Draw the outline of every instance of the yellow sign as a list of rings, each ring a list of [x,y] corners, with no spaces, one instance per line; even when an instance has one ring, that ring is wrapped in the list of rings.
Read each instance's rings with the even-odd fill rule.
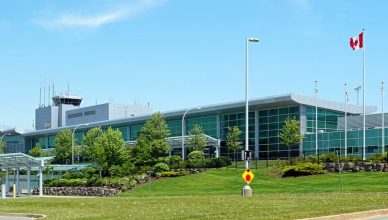
[[[254,174],[252,173],[250,169],[246,169],[244,173],[242,175],[243,180],[248,184],[250,184],[250,183],[253,179],[254,178]]]

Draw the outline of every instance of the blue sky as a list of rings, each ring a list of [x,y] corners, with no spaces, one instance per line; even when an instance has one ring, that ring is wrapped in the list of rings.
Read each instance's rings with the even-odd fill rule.
[[[368,1],[364,0],[341,1],[333,0],[132,0],[106,0],[64,1],[42,0],[31,1],[23,0],[2,0],[0,4],[0,49],[1,93],[0,124],[22,128],[31,129],[35,110],[39,103],[39,88],[54,82],[57,95],[66,91],[69,82],[70,93],[84,97],[84,106],[111,101],[126,104],[138,103],[145,105],[149,102],[154,111],[164,111],[244,99],[245,37],[258,37],[262,42],[250,45],[250,97],[261,97],[295,92],[306,95],[314,95],[314,80],[318,81],[319,97],[343,102],[343,86],[346,81],[349,85],[350,103],[356,103],[356,94],[352,88],[362,83],[362,51],[352,51],[349,45],[349,38],[358,35],[365,27],[366,65],[366,86],[367,104],[380,105],[380,82],[388,80],[388,44],[386,44],[388,16],[386,12],[388,2],[383,0]]]

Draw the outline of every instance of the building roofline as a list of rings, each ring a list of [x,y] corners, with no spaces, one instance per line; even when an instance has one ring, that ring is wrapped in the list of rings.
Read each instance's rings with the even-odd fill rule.
[[[315,106],[315,98],[313,97],[300,95],[295,93],[287,93],[289,94],[278,95],[252,99],[249,100],[249,104],[251,108],[256,110],[270,108],[272,104],[274,108],[275,104],[296,105],[300,105]],[[237,109],[243,109],[245,106],[245,101],[233,101],[222,103],[209,105],[199,106],[202,109],[194,109],[190,111],[191,115],[204,113],[207,112],[221,112],[222,110]],[[108,120],[89,123],[88,126],[84,126],[81,128],[87,128],[99,126],[108,126],[114,124],[120,124],[141,122],[150,118],[152,114],[136,116],[120,119]],[[317,99],[317,104],[319,108],[325,108],[337,111],[344,111],[345,107],[344,103],[320,99]],[[34,131],[22,134],[22,136],[32,136],[44,134],[48,135],[57,133],[59,131],[67,128],[73,130],[77,125],[73,125],[71,126],[66,126],[57,128]],[[178,110],[161,112],[162,116],[171,118],[176,117],[181,117],[188,108]],[[348,113],[355,114],[362,114],[362,106],[348,104]],[[377,110],[377,106],[366,106],[366,113],[371,113]]]

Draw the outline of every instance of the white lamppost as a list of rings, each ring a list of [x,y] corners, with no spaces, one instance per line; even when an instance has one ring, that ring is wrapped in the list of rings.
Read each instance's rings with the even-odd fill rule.
[[[0,144],[1,144],[4,137],[5,136],[11,135],[8,133],[6,133],[2,135],[0,139]]]
[[[245,150],[248,151],[249,149],[249,111],[248,94],[248,90],[249,80],[248,75],[249,77],[248,70],[248,63],[249,59],[248,52],[248,47],[250,42],[259,42],[259,39],[255,38],[246,38],[246,53],[245,80]],[[251,189],[249,185],[247,184],[243,187],[244,197],[245,195],[245,191],[251,191]],[[247,160],[245,160],[245,169],[249,169],[249,161]]]
[[[199,110],[202,108],[200,107],[194,107],[196,108],[191,108],[186,110],[183,115],[182,120],[182,131],[181,140],[182,156],[182,160],[185,160],[185,153],[184,142],[185,126],[184,120],[187,113],[192,110]]]
[[[71,154],[72,152],[71,156],[72,158],[71,157],[72,161],[72,165],[74,165],[74,139],[75,141],[74,135],[77,128],[81,126],[87,126],[90,124],[88,123],[84,124],[80,124],[75,127],[72,133],[72,146],[71,150],[72,150]]]

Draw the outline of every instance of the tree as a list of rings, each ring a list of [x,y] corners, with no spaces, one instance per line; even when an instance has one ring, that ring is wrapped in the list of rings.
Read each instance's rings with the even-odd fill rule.
[[[54,154],[54,162],[64,164],[68,161],[71,161],[72,153],[72,131],[69,129],[65,129],[57,133],[54,145],[55,145]],[[73,150],[76,151],[76,149]],[[76,152],[73,153],[76,154]]]
[[[33,157],[43,157],[45,155],[42,149],[40,144],[38,142],[35,146],[28,151],[28,155],[32,156]]]
[[[168,145],[167,138],[170,134],[170,131],[166,122],[160,112],[158,112],[153,114],[149,120],[147,120],[144,126],[140,131],[139,136],[137,140],[136,145],[132,152],[136,159],[138,164],[144,163],[150,165],[156,162],[158,158],[166,155],[172,148]]]
[[[118,129],[114,130],[110,127],[101,135],[96,139],[95,145],[94,152],[92,156],[95,162],[99,165],[100,171],[100,176],[103,169],[108,169],[114,165],[118,165],[119,166],[123,164],[125,160],[124,153],[124,141],[121,133]]]
[[[5,142],[1,141],[3,142],[0,142],[0,154],[3,154],[4,152],[5,146]]]
[[[95,160],[94,155],[95,157],[95,151],[97,139],[103,134],[101,127],[94,127],[87,132],[83,139],[82,144],[81,154],[83,158],[87,161],[93,161]]]
[[[295,144],[299,143],[303,138],[303,136],[300,132],[300,124],[299,120],[296,120],[294,116],[292,119],[288,117],[285,121],[285,122],[278,137],[280,138],[280,142],[288,147],[288,158],[290,161],[291,155],[291,151],[290,147]]]
[[[190,134],[188,142],[189,150],[192,151],[203,151],[206,146],[206,138],[203,134],[202,128],[200,125],[196,124],[195,125],[191,130],[190,129],[189,136]]]
[[[236,151],[242,148],[242,144],[243,142],[239,140],[241,133],[240,129],[238,127],[234,126],[235,127],[228,127],[228,132],[226,138],[226,145],[228,149],[233,151],[234,153],[234,160],[236,163]]]

